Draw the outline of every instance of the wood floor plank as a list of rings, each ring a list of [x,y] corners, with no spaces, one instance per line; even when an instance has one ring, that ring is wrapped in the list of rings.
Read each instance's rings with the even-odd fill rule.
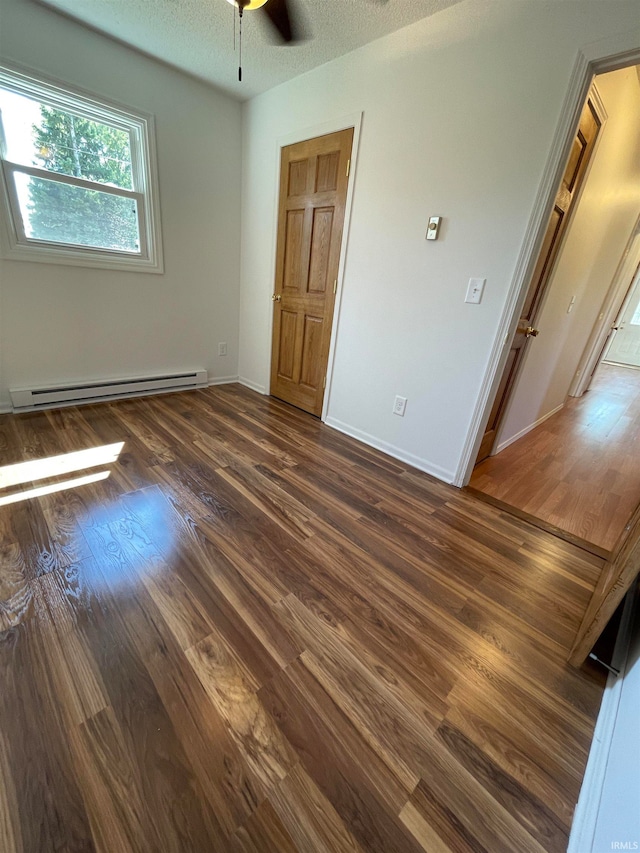
[[[59,541],[52,539],[49,529],[44,516],[41,504],[28,504],[21,502],[11,505],[11,511],[4,510],[0,515],[0,536],[3,541],[19,543],[24,560],[23,564],[25,577],[29,581],[42,574],[67,565],[72,561]]]
[[[217,840],[216,849],[224,849],[224,837],[230,837],[255,809],[264,798],[259,779],[251,770],[227,729],[223,716],[217,711],[196,672],[187,662],[178,646],[167,639],[162,629],[162,623],[153,618],[151,610],[148,605],[127,613],[128,630],[134,645],[145,665],[169,718],[189,764],[199,784],[203,799],[211,813],[211,832]]]
[[[77,732],[72,733],[70,740],[76,763],[84,782],[83,795],[87,808],[97,851],[109,853],[114,850],[129,851],[133,853],[162,849],[163,842],[145,806],[140,778],[126,745],[117,721],[110,707],[105,707],[102,711],[83,723]]]
[[[296,845],[269,800],[265,800],[251,816],[235,834],[237,849],[243,853],[299,853],[300,849]]]
[[[360,853],[363,849],[345,825],[334,808],[305,770],[301,764],[297,764],[282,782],[278,783],[270,795],[270,800],[284,825],[300,851],[314,850],[318,853]]]
[[[0,849],[8,853],[17,853],[23,849],[20,828],[19,815],[20,817],[19,802],[14,783],[14,775],[11,768],[9,757],[9,746],[4,733],[0,728]]]
[[[400,850],[413,853],[421,848],[395,816],[407,799],[405,790],[376,755],[359,736],[337,707],[329,701],[318,684],[299,662],[295,662],[260,690],[259,695],[265,706],[297,753],[307,772],[332,804],[344,823],[365,850],[378,852]],[[380,807],[383,801],[391,806],[391,810]]]
[[[171,718],[147,665],[152,652],[159,646],[164,649],[171,641],[169,629],[161,624],[160,614],[152,609],[151,601],[139,587],[133,595],[130,579],[120,577],[111,567],[103,574],[97,559],[84,564],[84,582],[92,599],[91,619],[82,614],[81,624],[100,671],[117,724],[122,734],[127,752],[139,769],[142,796],[147,810],[152,814],[164,850],[173,851],[208,849],[223,851],[219,819],[214,810],[208,806],[205,794],[176,732]],[[156,626],[155,635],[144,628],[150,621]],[[122,584],[129,587],[129,595],[122,596]]]
[[[249,682],[231,651],[219,636],[211,635],[187,651],[187,657],[202,684],[218,711],[225,721],[244,758],[267,791],[284,778],[296,762],[295,754],[265,709],[253,685]]]
[[[201,607],[199,603],[180,578],[168,565],[156,561],[153,571],[145,571],[142,580],[147,590],[179,645],[185,650],[210,634],[215,627]]]
[[[107,694],[100,674],[87,645],[86,639],[74,623],[74,614],[69,612],[69,603],[58,572],[52,572],[37,579],[34,585],[34,596],[39,618],[38,623],[46,650],[48,668],[60,703],[69,721],[69,727],[75,727],[85,722],[106,708],[108,704]]]
[[[428,702],[422,701],[418,694],[414,694],[407,683],[399,679],[397,670],[393,671],[387,667],[385,657],[377,658],[374,652],[382,650],[360,634],[359,641],[353,642],[358,633],[347,623],[331,626],[313,614],[292,595],[277,604],[274,608],[305,648],[299,658],[337,704],[344,709],[349,709],[350,719],[374,716],[381,724],[388,718],[394,721],[392,725],[394,732],[382,737],[382,741],[393,741],[396,732],[395,724],[406,712],[408,721],[424,732],[434,732],[449,708],[444,702],[440,707],[430,696]],[[376,726],[365,726],[366,731],[372,731]]]
[[[6,515],[0,518],[0,565],[2,569],[0,573],[0,633],[16,626],[26,618],[31,603],[32,591],[27,579],[28,573],[25,557],[18,541],[14,537]]]
[[[640,371],[602,363],[589,390],[580,398],[568,398],[562,410],[498,454],[485,460],[475,468],[470,483],[472,487],[607,551],[611,551],[640,500],[640,461],[636,451],[640,425]]]
[[[575,777],[564,770],[550,757],[545,760],[543,770],[537,762],[540,753],[533,739],[516,732],[518,743],[514,743],[512,729],[504,727],[504,719],[495,714],[488,716],[455,706],[447,715],[446,721],[459,730],[507,774],[515,778],[540,801],[546,803],[565,828],[570,825],[578,793]]]
[[[236,571],[226,558],[207,542],[205,537],[204,552],[208,557],[205,568],[218,601],[224,600],[243,622],[245,632],[256,639],[267,651],[278,666],[283,667],[296,658],[302,649],[274,614],[272,610],[244,580],[241,574]]]
[[[199,853],[456,853],[463,851],[557,853],[564,849],[605,681],[594,669],[574,670],[566,665],[569,647],[602,571],[603,559],[335,431],[303,412],[234,384],[191,392],[0,417],[0,454],[5,465],[124,442],[117,460],[87,470],[107,473],[106,479],[0,507],[0,849],[8,853],[192,851]],[[578,432],[620,437],[634,414],[622,404],[613,424],[603,406],[574,421]],[[594,454],[590,464],[598,468],[616,500],[590,497],[600,513],[631,498],[622,473]],[[585,489],[578,466],[541,455],[532,463]],[[537,501],[555,501],[550,490],[540,489]],[[64,474],[45,481],[64,486]]]
[[[437,783],[431,784],[421,780],[412,795],[410,803],[429,825],[434,834],[444,841],[448,848],[459,853],[512,853],[516,850],[526,853],[541,853],[544,849],[530,836],[523,832],[518,831],[511,822],[501,820],[506,814],[497,814],[495,810],[488,813],[478,804],[470,800],[466,800],[464,790],[460,791],[464,802],[459,805],[458,791],[447,792],[445,796]]]
[[[238,492],[257,508],[261,513],[283,529],[297,541],[303,541],[311,535],[308,524],[313,515],[298,501],[292,498],[281,489],[275,486],[259,472],[251,467],[238,471],[236,465],[236,470],[226,469],[220,469],[219,476],[223,478]]]
[[[409,800],[400,813],[400,819],[422,848],[429,853],[454,853],[454,848],[445,843],[432,824],[419,810],[413,802]],[[456,846],[456,850],[460,850],[459,842]]]
[[[493,797],[513,814],[522,825],[539,843],[548,853],[565,853],[568,841],[568,835],[562,823],[548,806],[513,778],[502,771],[479,749],[459,731],[445,721],[439,728],[437,734],[452,755],[490,792]]]
[[[83,853],[96,849],[79,782],[75,775],[67,744],[62,710],[49,675],[43,638],[34,619],[28,630],[25,623],[0,635],[0,716],[6,749],[5,766],[10,774],[18,806],[14,819],[14,839],[20,837],[23,851],[47,851],[62,850]]]
[[[156,482],[152,465],[155,458],[117,415],[112,404],[88,405],[76,410],[71,409],[71,414],[65,416],[64,429],[69,438],[67,446],[69,450],[79,446],[107,445],[124,441],[124,446],[118,458],[118,463],[111,468],[111,477],[120,485],[120,490],[139,489]],[[54,410],[66,413],[70,410]]]
[[[515,616],[503,608],[486,607],[477,600],[467,604],[457,616],[460,622],[502,653],[508,656],[514,666],[534,683],[545,683],[547,689],[565,699],[568,704],[576,708],[588,719],[592,719],[599,709],[601,701],[601,691],[598,683],[581,671],[568,667],[563,648],[554,644],[552,648],[541,634],[532,630],[524,631],[522,624]],[[556,652],[555,659],[552,650]]]

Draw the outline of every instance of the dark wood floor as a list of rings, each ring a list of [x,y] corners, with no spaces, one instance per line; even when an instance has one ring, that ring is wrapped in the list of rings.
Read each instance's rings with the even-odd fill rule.
[[[564,851],[603,688],[599,673],[569,669],[564,661],[601,567],[600,559],[352,441],[293,408],[232,385],[205,391],[0,418],[0,448],[4,465],[125,441],[107,479],[0,507],[0,851],[15,851],[177,851],[269,853],[359,851],[399,853]],[[27,483],[3,489],[0,497],[41,484]],[[84,470],[44,481],[50,483],[91,473]]]
[[[470,482],[472,488],[554,526],[607,552],[613,549],[640,501],[640,370],[601,364],[589,391],[580,398],[568,398],[563,409],[500,453],[483,461],[475,469]]]

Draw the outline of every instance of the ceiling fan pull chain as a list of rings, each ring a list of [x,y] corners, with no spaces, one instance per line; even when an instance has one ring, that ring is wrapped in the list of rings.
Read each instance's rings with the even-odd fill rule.
[[[241,83],[242,80],[242,30],[243,8],[241,4],[238,6],[239,22],[239,59],[238,78]]]

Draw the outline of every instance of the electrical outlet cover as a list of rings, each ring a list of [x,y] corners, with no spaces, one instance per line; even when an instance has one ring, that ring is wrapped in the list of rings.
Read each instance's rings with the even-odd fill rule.
[[[407,402],[407,398],[400,396],[396,396],[394,402],[392,410],[393,413],[400,416],[404,416]]]

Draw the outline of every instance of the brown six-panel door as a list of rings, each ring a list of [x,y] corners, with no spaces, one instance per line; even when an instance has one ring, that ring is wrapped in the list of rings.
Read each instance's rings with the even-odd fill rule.
[[[278,225],[271,370],[271,394],[317,416],[321,415],[323,400],[340,255],[353,133],[350,129],[297,143],[282,149]]]
[[[571,209],[580,189],[595,143],[601,124],[591,99],[588,99],[583,109],[577,133],[574,139],[562,182],[557,194],[536,267],[529,286],[516,334],[512,343],[476,461],[476,465],[490,455],[504,414],[527,343],[538,332],[533,328],[557,256],[561,240],[567,226]]]

